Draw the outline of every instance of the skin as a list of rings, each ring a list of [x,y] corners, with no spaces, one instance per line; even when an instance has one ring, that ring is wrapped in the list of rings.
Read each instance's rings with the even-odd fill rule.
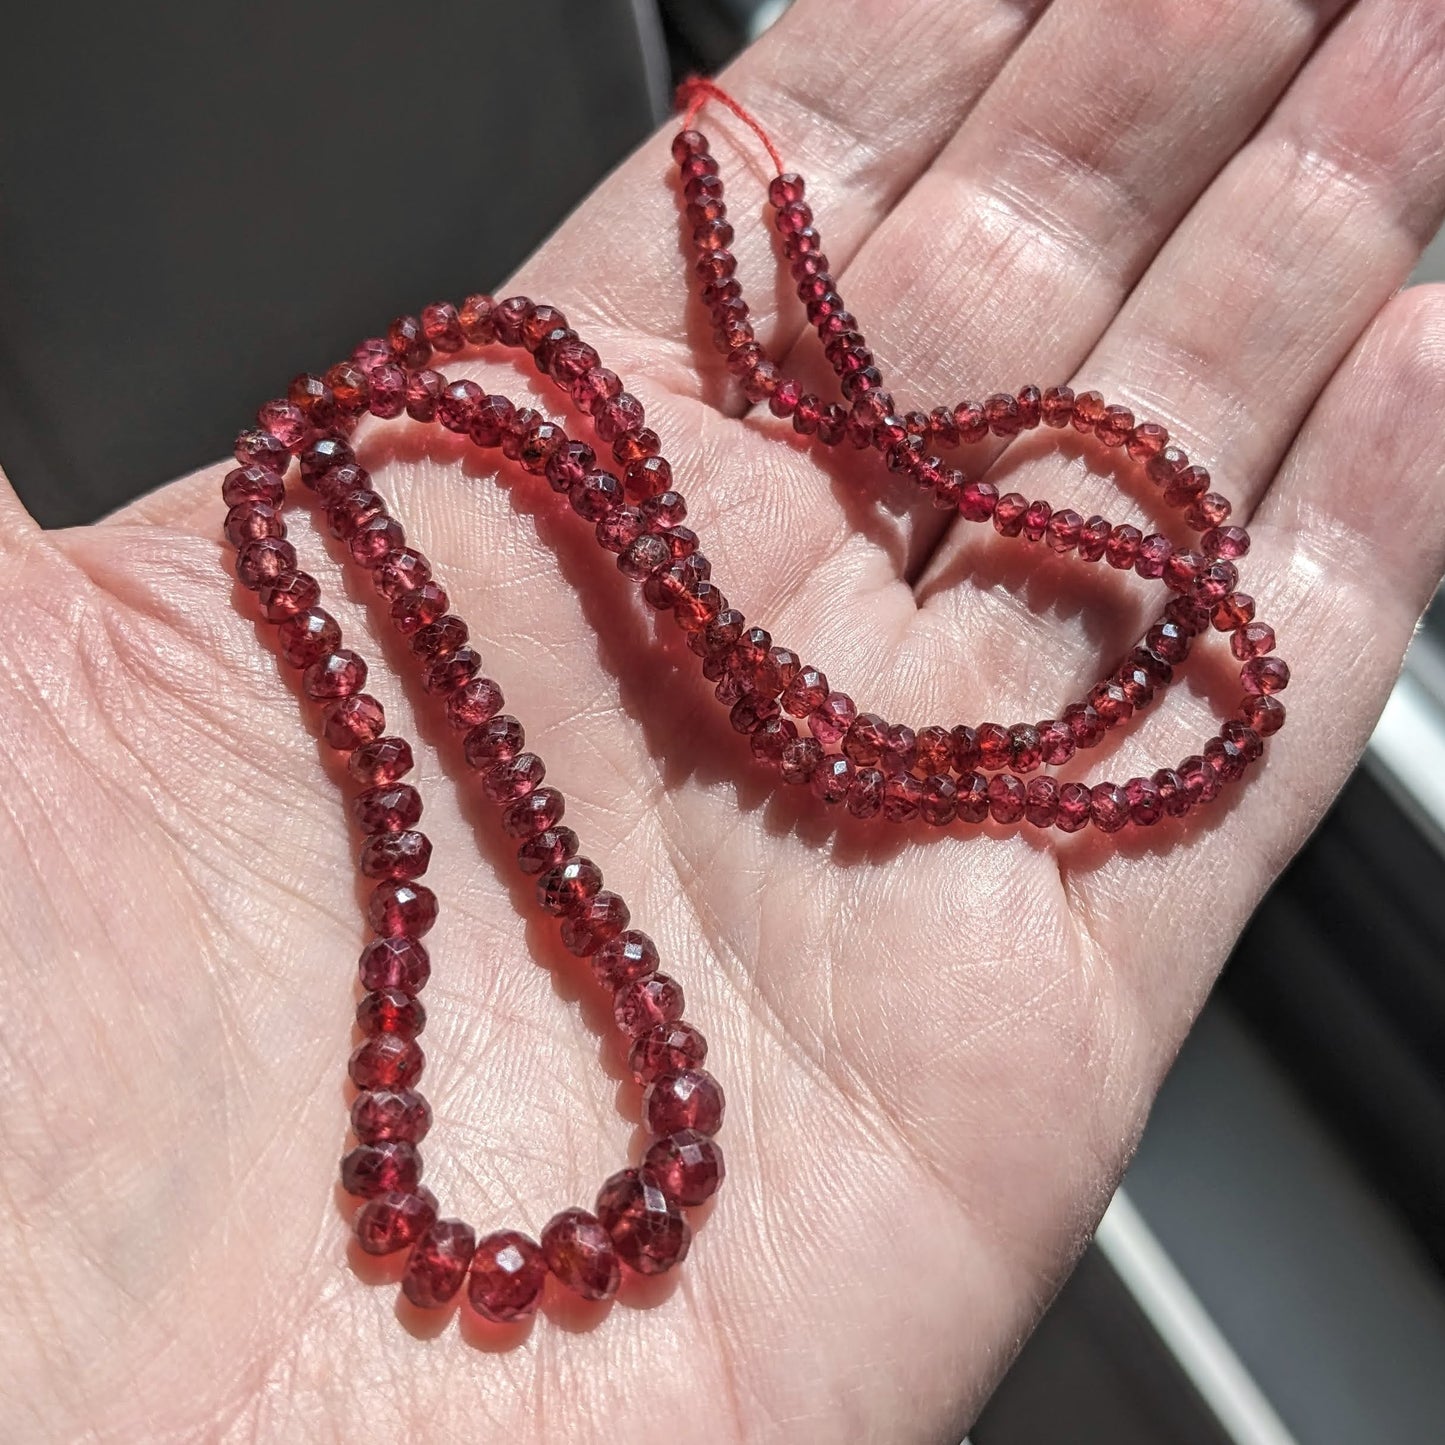
[[[368,439],[362,458],[451,593],[596,857],[683,984],[726,1090],[728,1182],[681,1272],[599,1311],[551,1298],[530,1332],[397,1308],[394,1267],[347,1254],[348,1201],[336,1189],[360,920],[343,789],[219,542],[218,468],[162,488],[98,526],[41,534],[7,493],[0,508],[0,699],[9,763],[0,797],[0,973],[11,1016],[0,1036],[0,1262],[7,1285],[0,1408],[12,1441],[753,1441],[958,1440],[1083,1246],[1130,1154],[1158,1084],[1250,911],[1342,785],[1378,715],[1445,552],[1445,299],[1437,287],[1397,292],[1445,206],[1445,13],[1423,0],[1247,0],[1225,7],[1154,0],[803,1],[723,77],[805,175],[840,285],[906,406],[1072,377],[1165,423],[1233,499],[1255,540],[1243,576],[1294,669],[1288,724],[1247,786],[1188,822],[1110,839],[863,827],[761,777],[680,648],[545,485],[395,426]],[[869,456],[823,456],[739,401],[689,300],[666,139],[657,136],[600,187],[507,288],[558,304],[646,404],[727,595],[866,706],[917,723],[1047,716],[1093,681],[1159,610],[1156,587],[1040,554],[919,506]],[[599,997],[535,911],[489,812],[380,618],[298,510],[292,533],[399,730],[426,743],[419,770],[443,916],[431,937],[427,1176],[449,1215],[537,1232],[554,1209],[584,1202],[635,1145],[636,1106]],[[765,163],[731,116],[702,116],[729,185],[738,251],[764,341],[814,383],[822,364],[760,222]],[[1087,759],[1089,774],[1128,778],[1196,752],[1238,695],[1218,638],[1140,724]],[[1088,451],[1036,435],[994,464],[1010,488],[1123,521],[1157,516],[1157,500]],[[496,359],[452,368],[559,414],[533,373]]]

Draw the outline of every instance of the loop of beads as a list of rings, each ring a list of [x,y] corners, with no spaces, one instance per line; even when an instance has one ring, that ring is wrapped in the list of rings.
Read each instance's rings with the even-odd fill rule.
[[[670,612],[753,755],[781,778],[860,818],[1100,829],[1147,826],[1210,801],[1262,754],[1262,739],[1281,726],[1288,671],[1237,578],[1249,536],[1228,524],[1229,505],[1162,429],[1089,392],[1034,388],[899,416],[873,356],[830,275],[800,176],[780,173],[768,188],[784,255],[848,403],[826,402],[785,375],[757,343],[736,272],[718,168],[701,133],[687,128],[674,141],[701,294],[729,367],[749,396],[822,445],[872,448],[931,493],[936,504],[1012,538],[1161,581],[1174,596],[1142,640],[1087,696],[1040,723],[908,727],[862,711],[814,668],[728,604],[686,519],[686,505],[640,403],[555,308],[520,297],[434,304],[366,342],[322,376],[302,375],[240,435],[222,490],[238,577],[276,628],[276,648],[316,705],[325,743],[348,757],[373,939],[362,951],[351,1121],[357,1144],[341,1162],[344,1188],[365,1200],[354,1225],[360,1248],[379,1255],[410,1248],[401,1288],[417,1306],[442,1306],[462,1289],[485,1318],[510,1322],[535,1311],[547,1274],[589,1300],[615,1293],[622,1264],[648,1275],[683,1260],[692,1235],[685,1209],[703,1203],[722,1182],[722,1089],[703,1067],[707,1041],[683,1016],[682,986],[658,970],[658,951],[562,820],[566,805],[470,642],[470,629],[357,460],[347,439],[363,416],[433,423],[501,453],[564,497],[654,609]],[[492,803],[545,912],[559,920],[561,940],[611,993],[652,1138],[641,1164],[606,1180],[592,1210],[564,1209],[534,1239],[509,1229],[485,1235],[445,1217],[419,1180],[431,1109],[418,1091],[428,954],[421,941],[438,916],[436,895],[420,881],[431,860],[408,740],[387,733],[383,705],[364,691],[368,663],[348,647],[286,536],[284,479],[293,460],[350,558],[370,579]],[[1198,550],[974,481],[930,452],[1038,427],[1072,427],[1130,455],[1200,535]],[[1117,783],[1060,783],[1039,769],[1065,763],[1150,703],[1209,626],[1229,633],[1246,694],[1236,717],[1179,767]],[[535,411],[431,368],[431,361],[492,344],[524,351],[590,422],[616,468]]]

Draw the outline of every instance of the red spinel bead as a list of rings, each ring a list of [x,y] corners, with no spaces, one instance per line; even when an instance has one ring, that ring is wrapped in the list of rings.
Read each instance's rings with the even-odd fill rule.
[[[404,738],[383,736],[357,747],[352,753],[348,762],[348,768],[353,778],[367,787],[393,784],[413,768],[413,758],[410,746]]]
[[[431,1110],[424,1097],[412,1088],[384,1089],[359,1093],[351,1108],[351,1124],[360,1143],[371,1144],[394,1140],[417,1144],[429,1133],[432,1119]]]
[[[677,1073],[658,1076],[649,1085],[643,1098],[643,1117],[653,1134],[669,1134],[681,1129],[693,1129],[708,1135],[715,1134],[721,1125],[725,1106],[723,1091],[714,1078],[703,1069],[689,1068]]]
[[[1246,693],[1270,695],[1284,690],[1288,685],[1290,674],[1287,664],[1281,658],[1270,656],[1254,657],[1244,664],[1240,676]]]
[[[650,976],[637,979],[618,988],[614,1001],[614,1016],[619,1027],[625,1034],[635,1037],[659,1025],[676,1021],[683,1013],[684,997],[681,985],[667,975],[655,973]]]
[[[450,656],[467,643],[469,636],[469,631],[464,620],[452,614],[445,614],[411,634],[411,649],[415,655],[427,661],[431,661]]]
[[[408,1259],[401,1281],[402,1292],[411,1303],[420,1308],[439,1308],[451,1302],[467,1278],[476,1248],[474,1231],[466,1223],[453,1219],[435,1221],[417,1240]]]
[[[702,1063],[707,1053],[706,1040],[698,1030],[681,1020],[668,1024],[658,1025],[637,1038],[629,1054],[629,1068],[638,1083],[649,1084],[662,1075],[680,1074]]]
[[[429,305],[423,308],[420,319],[422,333],[431,346],[437,350],[450,353],[460,350],[464,342],[464,337],[456,308],[449,303],[443,302]]]
[[[368,907],[369,920],[375,932],[384,937],[420,937],[434,925],[437,913],[437,900],[430,889],[418,883],[404,880],[387,880],[378,885],[371,895]]]
[[[604,943],[591,957],[591,964],[594,974],[600,983],[615,990],[628,983],[649,977],[656,973],[658,965],[658,950],[649,936],[637,930],[628,929]]]
[[[448,696],[467,684],[480,669],[481,659],[478,653],[470,647],[462,646],[448,656],[430,662],[424,669],[422,675],[423,690],[432,696]]]
[[[1017,823],[1024,815],[1026,796],[1025,786],[1020,779],[1010,774],[1002,773],[992,776],[988,781],[988,793],[989,815],[998,824],[1009,825]]]
[[[538,902],[543,911],[554,916],[565,917],[579,913],[600,890],[603,879],[601,870],[590,859],[573,857],[541,875],[537,883]]]
[[[430,840],[420,832],[412,830],[378,832],[365,840],[360,857],[360,870],[367,878],[382,879],[412,879],[420,876],[427,870],[432,850]]]
[[[320,658],[307,667],[302,678],[303,690],[308,698],[319,701],[344,697],[360,691],[366,681],[367,669],[365,661],[356,653],[346,649],[339,649]]]
[[[1231,650],[1236,658],[1244,662],[1272,651],[1276,642],[1274,630],[1266,624],[1251,621],[1236,629],[1230,639]]]
[[[620,1282],[618,1254],[609,1233],[595,1216],[581,1209],[567,1209],[554,1216],[542,1230],[541,1245],[547,1267],[563,1286],[584,1299],[595,1300],[608,1298],[615,1294]]]
[[[632,1270],[645,1275],[661,1274],[684,1261],[691,1243],[691,1229],[677,1204],[666,1195],[652,1175],[630,1168],[613,1175],[603,1185],[597,1200],[597,1216],[611,1237],[618,1255]]]
[[[473,1309],[485,1318],[497,1323],[510,1323],[530,1317],[536,1310],[545,1284],[546,1266],[541,1249],[528,1237],[518,1232],[507,1230],[487,1235],[476,1243],[467,1279],[468,1299]]]
[[[1238,716],[1243,721],[1261,736],[1268,736],[1278,731],[1285,721],[1285,709],[1277,698],[1265,695],[1247,696],[1240,706]]]
[[[319,586],[315,579],[303,572],[291,571],[258,589],[258,599],[268,620],[281,622],[315,606],[319,600]]]
[[[629,921],[630,913],[624,900],[613,892],[603,890],[587,900],[585,904],[563,922],[561,933],[562,944],[571,952],[580,956],[588,956],[596,952],[604,943],[620,934]]]
[[[368,694],[357,693],[337,700],[327,707],[322,716],[322,735],[328,746],[341,751],[350,751],[378,737],[384,731],[385,717],[381,704]]]
[[[1071,833],[1081,830],[1090,821],[1092,810],[1092,800],[1090,790],[1086,785],[1079,783],[1066,783],[1060,786],[1055,826],[1062,832]]]
[[[1124,786],[1123,791],[1127,802],[1130,821],[1139,826],[1152,826],[1163,816],[1164,807],[1159,788],[1152,780],[1136,777],[1130,779]]]
[[[414,994],[422,989],[430,976],[429,956],[423,945],[412,937],[387,937],[374,940],[367,945],[361,955],[358,972],[360,984],[367,991],[392,989]]]
[[[344,1189],[350,1194],[366,1198],[373,1198],[391,1191],[411,1191],[415,1189],[421,1173],[420,1158],[414,1146],[404,1141],[387,1141],[374,1145],[360,1145],[350,1151],[341,1161],[341,1181]]]
[[[573,830],[565,826],[544,832],[522,844],[517,853],[519,869],[526,875],[535,875],[555,866],[576,854],[579,844],[577,836]]]
[[[404,1190],[393,1190],[369,1199],[356,1216],[354,1227],[358,1244],[364,1252],[374,1255],[384,1255],[394,1253],[410,1245],[430,1228],[435,1219],[435,1206],[429,1196]]]
[[[504,702],[502,691],[495,681],[484,677],[473,677],[451,693],[447,700],[446,711],[449,724],[458,731],[478,728],[496,718]]]
[[[1053,777],[1043,776],[1031,780],[1026,787],[1024,817],[1035,827],[1045,828],[1053,826],[1057,816],[1058,804],[1058,784]]]
[[[498,762],[509,760],[522,751],[525,743],[525,734],[521,723],[509,714],[497,714],[474,727],[466,734],[463,743],[464,755],[469,766],[476,768],[489,767]]]
[[[285,490],[283,481],[273,473],[258,467],[249,466],[236,468],[226,474],[222,486],[222,497],[228,509],[247,502],[259,502],[278,509],[284,501]]]
[[[1111,782],[1100,782],[1091,789],[1090,817],[1096,828],[1105,833],[1112,833],[1119,830],[1129,820],[1129,804],[1123,788]]]
[[[243,501],[229,510],[224,521],[224,534],[233,547],[242,548],[248,543],[264,539],[283,539],[286,535],[286,528],[277,508],[260,501]]]
[[[404,1088],[412,1084],[420,1077],[424,1064],[424,1056],[417,1042],[393,1034],[383,1033],[364,1041],[352,1054],[349,1063],[349,1075],[359,1089]]]
[[[694,1131],[685,1130],[653,1141],[643,1159],[642,1171],[652,1176],[665,1194],[679,1205],[694,1206],[702,1204],[717,1191],[726,1176],[722,1151],[712,1138]]]

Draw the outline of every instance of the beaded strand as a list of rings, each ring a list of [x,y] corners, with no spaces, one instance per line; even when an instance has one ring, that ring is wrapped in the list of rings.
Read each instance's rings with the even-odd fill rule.
[[[757,130],[779,170],[768,189],[784,258],[839,383],[841,402],[806,391],[758,343],[740,285],[717,163],[690,120],[674,142],[698,288],[728,369],[748,396],[820,446],[871,449],[930,494],[935,505],[1019,542],[1162,582],[1171,598],[1145,636],[1087,695],[1039,722],[907,726],[858,709],[850,696],[730,605],[715,580],[644,407],[552,305],[477,295],[400,318],[319,377],[304,373],[239,436],[222,491],[237,576],[276,628],[276,650],[300,675],[326,745],[347,756],[373,940],[361,952],[351,1122],[356,1144],[341,1162],[342,1185],[364,1201],[354,1221],[359,1247],[377,1255],[409,1250],[401,1288],[416,1306],[441,1307],[462,1290],[488,1320],[523,1320],[537,1308],[548,1275],[588,1300],[615,1294],[623,1267],[658,1274],[686,1258],[692,1233],[686,1210],[707,1201],[722,1182],[723,1089],[703,1067],[708,1043],[683,1017],[683,988],[659,969],[658,951],[564,823],[565,802],[491,678],[428,560],[409,542],[347,440],[363,416],[438,425],[548,481],[657,611],[670,613],[752,757],[782,780],[864,820],[1114,831],[1187,814],[1242,777],[1286,716],[1277,696],[1290,677],[1237,574],[1250,542],[1210,480],[1159,427],[1089,391],[1037,387],[901,414],[829,270],[801,176],[785,172],[762,128],[714,86],[695,82],[692,99],[720,98]],[[437,919],[437,897],[422,881],[431,859],[409,741],[387,732],[383,705],[364,690],[369,666],[344,640],[285,532],[286,478],[293,460],[353,563],[369,577],[491,803],[544,912],[559,921],[561,941],[610,993],[651,1138],[640,1164],[609,1177],[590,1210],[564,1208],[533,1239],[510,1228],[485,1235],[446,1217],[421,1181],[420,1145],[432,1120],[419,1083],[429,961],[422,939]],[[1009,492],[946,463],[937,452],[1039,428],[1072,428],[1128,455],[1199,535],[1197,548]],[[1210,627],[1229,634],[1245,694],[1234,717],[1180,765],[1126,781],[1061,782],[1040,769],[1065,765],[1152,702]],[[525,352],[589,424],[612,464],[539,413],[431,365],[491,345]]]

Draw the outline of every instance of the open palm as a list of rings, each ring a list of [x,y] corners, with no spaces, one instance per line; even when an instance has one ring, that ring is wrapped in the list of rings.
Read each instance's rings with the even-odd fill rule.
[[[1251,520],[1247,582],[1295,669],[1289,724],[1251,785],[1187,821],[1109,839],[862,826],[760,776],[682,650],[544,485],[396,429],[371,433],[362,457],[435,567],[573,807],[568,816],[681,981],[728,1096],[728,1181],[683,1270],[599,1316],[553,1304],[521,1340],[397,1307],[393,1270],[349,1257],[334,1164],[343,1145],[358,908],[342,794],[275,657],[224,573],[214,472],[171,484],[97,527],[40,535],[9,498],[0,512],[0,691],[10,762],[0,810],[4,1106],[0,1116],[7,1438],[19,1441],[944,1440],[958,1437],[1102,1212],[1163,1073],[1248,912],[1344,781],[1382,704],[1445,551],[1445,296],[1397,290],[1445,205],[1445,16],[1407,0],[1181,3],[803,0],[727,77],[807,177],[835,269],[905,405],[1071,374],[1167,424]],[[706,346],[680,252],[666,143],[655,139],[599,189],[516,279],[515,289],[559,305],[647,405],[727,595],[869,708],[920,723],[1048,715],[1136,636],[1158,593],[906,506],[871,453],[830,460],[742,402]],[[379,668],[371,680],[399,730],[439,744],[420,764],[441,914],[428,1005],[429,1180],[447,1213],[533,1232],[625,1161],[636,1107],[598,996],[537,914],[432,707]],[[746,203],[757,159],[730,118],[703,118],[730,184],[760,339],[805,377],[823,364]],[[1221,693],[1213,645],[1108,763],[1120,779],[1197,750]],[[1140,508],[1088,453],[1048,451],[1035,436],[994,463],[1013,489],[1119,519]],[[384,628],[357,599],[336,609],[363,652],[400,661]],[[330,597],[359,599],[304,522],[292,535]],[[536,382],[501,362],[457,367],[518,398]]]

